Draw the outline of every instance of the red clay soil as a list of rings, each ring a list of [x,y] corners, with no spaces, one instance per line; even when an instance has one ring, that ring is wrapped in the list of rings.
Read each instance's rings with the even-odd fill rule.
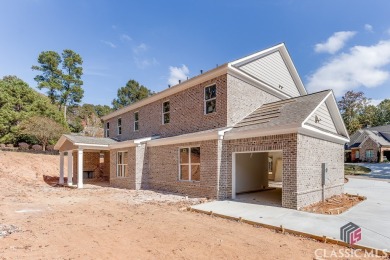
[[[336,195],[331,197],[327,199],[323,202],[316,203],[301,209],[304,211],[323,214],[335,215],[340,214],[346,211],[367,198],[360,196],[346,194],[342,194],[340,195]]]
[[[250,225],[181,210],[185,206],[202,201],[195,199],[187,200],[181,196],[163,194],[151,191],[135,191],[90,185],[85,185],[85,189],[80,190],[62,187],[54,187],[50,185],[58,176],[59,156],[39,155],[23,153],[0,152],[0,228],[4,228],[3,237],[0,237],[0,259],[178,259],[307,259],[314,259],[316,249],[331,251],[345,248],[287,234],[282,234],[263,228],[256,228]],[[43,176],[48,176],[45,183]]]

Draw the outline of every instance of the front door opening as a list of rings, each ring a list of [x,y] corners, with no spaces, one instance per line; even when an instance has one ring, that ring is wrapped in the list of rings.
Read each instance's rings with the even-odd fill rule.
[[[281,206],[282,200],[282,151],[270,151],[268,152],[254,152],[236,153],[233,155],[234,161],[233,166],[233,193],[232,195],[233,199],[249,203],[268,205],[277,206]]]

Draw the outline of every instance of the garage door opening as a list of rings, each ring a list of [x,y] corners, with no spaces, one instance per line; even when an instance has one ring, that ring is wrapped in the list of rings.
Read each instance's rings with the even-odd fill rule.
[[[282,206],[282,151],[269,151],[267,152],[251,152],[237,153],[233,154],[233,159],[232,194],[232,198],[236,200],[248,203],[277,206]]]

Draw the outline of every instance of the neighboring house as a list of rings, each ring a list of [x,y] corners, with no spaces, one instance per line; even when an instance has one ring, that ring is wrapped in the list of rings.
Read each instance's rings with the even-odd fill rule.
[[[382,162],[385,160],[390,160],[390,125],[383,125],[385,126],[370,127],[364,128],[357,131],[351,136],[350,141],[345,147],[347,155],[346,154],[347,161],[356,162]]]
[[[108,178],[111,186],[132,189],[152,189],[218,199],[235,198],[238,193],[263,190],[268,187],[269,180],[282,181],[282,207],[297,209],[343,192],[344,182],[344,144],[350,140],[340,114],[332,91],[328,90],[308,95],[283,43],[273,47],[220,66],[103,117],[106,138],[89,138],[64,134],[55,146],[61,153],[61,176],[63,176],[64,153],[68,151],[69,165],[69,184],[76,180],[79,187],[83,187],[83,178],[97,176]],[[104,158],[104,166],[96,170],[100,157]]]

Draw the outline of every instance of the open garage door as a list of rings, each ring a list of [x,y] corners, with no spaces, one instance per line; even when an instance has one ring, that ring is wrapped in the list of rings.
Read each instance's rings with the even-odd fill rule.
[[[281,206],[282,194],[282,151],[271,151],[269,152],[251,152],[237,153],[233,154],[234,164],[233,162],[232,191],[232,198],[244,202],[268,205]]]

